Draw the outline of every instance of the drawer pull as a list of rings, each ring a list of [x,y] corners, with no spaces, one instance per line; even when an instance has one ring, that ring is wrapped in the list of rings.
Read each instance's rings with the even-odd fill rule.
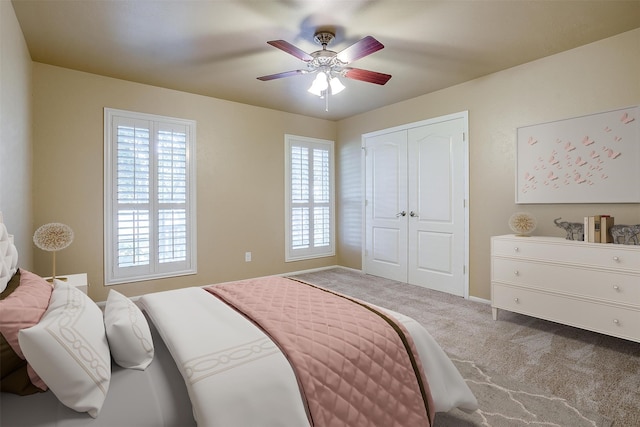
[[[515,270],[514,273],[515,276],[519,276],[519,274],[520,274],[518,270]]]
[[[613,288],[614,290],[619,292],[620,290],[619,286],[617,285],[613,285]]]
[[[618,256],[614,256],[612,259],[616,262],[620,262],[620,258]]]
[[[519,298],[515,297],[517,298],[514,298],[514,302],[519,303]]]
[[[514,252],[519,252],[519,247],[514,247]]]
[[[620,323],[618,319],[614,319],[613,322],[614,324],[618,325]]]

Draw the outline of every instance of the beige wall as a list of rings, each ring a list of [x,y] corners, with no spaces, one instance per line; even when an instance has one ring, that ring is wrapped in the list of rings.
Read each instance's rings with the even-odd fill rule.
[[[198,276],[117,286],[118,290],[130,295],[156,290],[339,264],[361,269],[361,134],[464,110],[470,111],[470,294],[480,298],[489,298],[489,236],[508,233],[507,220],[514,211],[529,210],[539,219],[537,234],[563,236],[563,232],[551,223],[555,216],[577,221],[585,215],[607,212],[615,216],[617,222],[640,223],[640,205],[514,205],[514,164],[516,127],[628,106],[640,103],[640,29],[605,40],[335,123],[82,73],[41,64],[33,64],[34,111],[33,116],[33,221],[21,220],[23,246],[29,244],[32,231],[43,222],[56,221],[67,222],[76,231],[76,242],[58,255],[58,272],[88,272],[93,299],[104,300],[107,290],[102,286],[103,240],[103,110],[105,106],[193,119],[198,121],[198,190],[199,272]],[[336,140],[338,207],[338,257],[290,264],[283,261],[283,133]],[[0,182],[0,208],[11,199],[11,208],[31,216],[29,197],[24,197],[31,185],[29,144],[29,104],[29,58],[11,8],[2,3],[2,145],[18,124],[16,140],[22,142],[10,162],[4,154],[0,159],[2,174],[10,166],[20,170],[17,182],[21,195],[14,208],[15,192],[6,190],[5,177]],[[34,249],[34,271],[44,275],[50,274],[50,254]],[[7,127],[6,105],[18,106],[11,125]],[[244,263],[244,251],[253,251],[254,262]],[[21,89],[7,97],[6,86],[14,84]],[[12,63],[13,77],[7,78],[7,61]],[[4,50],[7,43],[16,54]],[[21,259],[30,258],[28,249]]]
[[[30,130],[31,120],[31,59],[11,3],[7,1],[0,1],[0,208],[9,232],[13,234],[19,253],[19,266],[31,270],[33,261],[32,256],[31,177],[31,134]]]
[[[74,244],[57,254],[57,274],[87,272],[90,284],[90,296],[96,300],[105,300],[108,290],[103,284],[103,108],[108,107],[197,120],[197,185],[198,275],[121,285],[113,287],[130,296],[152,291],[309,269],[336,264],[336,257],[288,263],[284,262],[284,133],[335,140],[336,123],[332,122],[84,73],[34,62],[34,221],[36,226],[53,221],[67,223],[75,232]],[[51,275],[51,254],[36,249],[34,253],[36,273]],[[246,263],[243,258],[246,251],[252,251],[253,262]]]
[[[564,232],[553,224],[552,220],[558,217],[577,222],[587,215],[608,213],[616,217],[616,223],[640,223],[640,204],[546,205],[518,205],[514,203],[515,189],[514,166],[516,131],[517,127],[630,106],[640,103],[640,28],[623,34],[440,91],[386,107],[339,122],[337,154],[339,175],[337,182],[339,222],[339,264],[357,269],[361,268],[361,134],[465,110],[469,110],[470,204],[470,296],[490,299],[490,272],[489,241],[491,236],[511,233],[506,223],[513,212],[524,210],[532,212],[540,224],[534,234],[564,237]]]

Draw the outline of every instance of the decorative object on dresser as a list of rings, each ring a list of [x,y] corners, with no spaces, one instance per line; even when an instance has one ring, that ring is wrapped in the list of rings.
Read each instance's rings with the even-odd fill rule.
[[[72,229],[67,225],[59,223],[49,223],[41,226],[34,232],[33,241],[37,247],[43,250],[53,252],[53,271],[51,281],[56,280],[66,280],[66,278],[56,277],[56,252],[67,247],[72,243],[74,236]]]
[[[602,243],[613,243],[613,238],[611,234],[611,229],[614,225],[615,218],[609,215],[601,215],[601,219],[600,232],[601,230],[600,241]]]
[[[522,237],[526,236],[533,232],[537,226],[537,222],[535,218],[530,213],[524,212],[517,212],[512,215],[509,220],[509,226],[513,232]]]
[[[611,229],[614,224],[615,218],[609,215],[597,215],[593,216],[588,216],[584,217],[584,241],[592,243],[613,243],[614,241],[611,233]]]
[[[640,223],[635,225],[615,225],[611,227],[610,232],[614,243],[621,243],[627,245],[640,245]]]
[[[491,302],[494,320],[497,320],[498,310],[502,309],[617,337],[640,343],[640,246],[607,245],[573,241],[560,238],[535,236],[524,240],[511,235],[491,237]]]
[[[555,225],[563,229],[567,233],[566,238],[568,240],[580,240],[580,241],[584,240],[584,225],[580,223],[575,223],[564,221],[559,221],[563,218],[559,217],[554,220]]]

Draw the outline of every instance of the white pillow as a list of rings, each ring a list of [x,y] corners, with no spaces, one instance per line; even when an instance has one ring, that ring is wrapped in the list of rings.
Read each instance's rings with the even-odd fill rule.
[[[8,234],[6,227],[1,221],[0,224],[0,293],[5,290],[8,283],[17,270],[18,253],[14,243],[13,236]]]
[[[110,290],[106,304],[104,315],[104,320],[106,332],[112,356],[115,362],[122,367],[143,370],[152,362],[154,354],[154,348],[149,326],[145,317],[142,312],[129,298],[114,290]]]
[[[54,289],[51,296],[49,307],[38,324],[19,332],[19,344],[28,362],[56,396],[64,405],[79,412],[86,412],[93,417],[97,417],[106,397],[111,377],[111,360],[103,320],[102,312],[90,298],[78,289],[56,279]]]

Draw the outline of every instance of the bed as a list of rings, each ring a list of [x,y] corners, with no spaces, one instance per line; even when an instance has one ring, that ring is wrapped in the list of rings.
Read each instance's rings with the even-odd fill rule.
[[[432,425],[437,414],[455,408],[473,412],[478,402],[449,358],[421,324],[408,317],[304,282],[277,276],[147,294],[134,301],[112,290],[101,308],[77,289],[57,280],[54,286],[32,273],[17,267],[17,252],[4,225],[0,223],[0,292],[0,331],[3,342],[2,361],[2,392],[0,396],[0,426],[239,426]],[[5,363],[7,348],[13,346],[13,360]]]

